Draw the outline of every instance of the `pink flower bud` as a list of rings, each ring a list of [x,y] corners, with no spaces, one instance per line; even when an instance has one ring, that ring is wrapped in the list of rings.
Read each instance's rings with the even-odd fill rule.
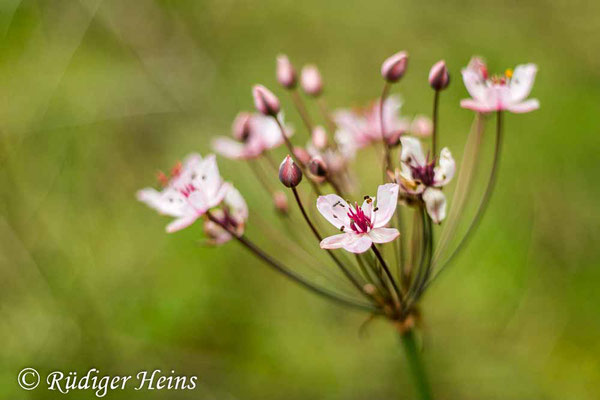
[[[311,157],[310,155],[304,148],[300,147],[294,147],[293,150],[294,155],[299,162],[304,165],[305,165],[309,162]]]
[[[302,178],[302,171],[289,155],[287,155],[280,165],[279,172],[279,178],[282,183],[287,187],[295,187],[301,182]]]
[[[301,72],[301,84],[302,88],[307,94],[315,97],[320,95],[323,88],[323,84],[322,79],[320,73],[318,69],[315,65],[308,65],[304,66]]]
[[[297,79],[295,70],[293,66],[286,55],[280,54],[282,55],[277,56],[277,65],[276,72],[277,80],[284,88],[291,89],[295,87],[297,83]]]
[[[313,129],[311,139],[312,139],[312,143],[316,148],[320,150],[325,148],[327,145],[327,134],[325,129],[321,126],[317,126]]]
[[[242,142],[246,141],[250,134],[250,121],[252,117],[251,113],[245,112],[240,112],[236,117],[233,123],[232,127],[232,131],[233,137],[237,140]]]
[[[323,181],[326,177],[328,173],[328,169],[326,164],[323,159],[319,156],[315,156],[310,160],[308,164],[308,168],[311,174],[317,182]]]
[[[445,61],[441,60],[435,64],[431,69],[429,75],[429,83],[431,87],[437,91],[445,89],[449,85],[450,77],[446,66]]]
[[[289,210],[288,202],[287,197],[284,192],[280,191],[277,191],[273,193],[273,200],[275,208],[277,211],[283,214],[287,214]]]
[[[384,79],[391,83],[396,82],[402,78],[405,73],[407,67],[408,59],[408,55],[405,51],[401,51],[391,56],[384,61],[381,67],[381,73]]]
[[[256,109],[264,115],[275,116],[279,113],[280,109],[280,104],[279,100],[272,92],[262,85],[254,85],[252,92]]]

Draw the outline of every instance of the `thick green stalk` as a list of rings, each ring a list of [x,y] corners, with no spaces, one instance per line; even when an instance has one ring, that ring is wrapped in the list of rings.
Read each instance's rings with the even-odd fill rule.
[[[409,368],[411,372],[419,398],[422,400],[429,400],[433,399],[426,372],[417,347],[414,330],[410,329],[400,335],[401,342],[405,352]]]

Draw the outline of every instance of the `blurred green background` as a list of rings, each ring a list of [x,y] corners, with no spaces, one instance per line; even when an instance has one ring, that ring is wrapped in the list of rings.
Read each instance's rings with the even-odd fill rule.
[[[167,221],[135,200],[135,190],[153,184],[156,169],[166,169],[190,151],[208,152],[210,136],[228,133],[237,110],[252,108],[250,86],[258,81],[276,89],[273,58],[282,51],[298,65],[315,61],[326,79],[327,102],[333,107],[363,104],[381,92],[380,64],[388,55],[405,48],[411,55],[408,75],[395,90],[405,95],[405,114],[429,113],[432,95],[426,80],[430,65],[442,58],[447,61],[454,81],[441,98],[441,141],[460,154],[473,114],[457,105],[466,95],[459,72],[474,53],[486,57],[492,72],[530,61],[540,66],[532,96],[541,99],[541,110],[525,115],[507,115],[504,154],[494,199],[472,244],[428,291],[424,303],[423,355],[438,399],[600,399],[600,279],[598,153],[600,149],[600,3],[591,1],[290,1],[111,1],[86,0],[0,1],[0,133],[2,138],[0,184],[0,399],[61,397],[41,387],[28,393],[17,386],[17,372],[24,367],[35,367],[43,374],[55,370],[86,372],[92,366],[107,374],[127,375],[155,368],[199,377],[199,387],[193,391],[113,391],[109,398],[282,399],[412,399],[414,392],[395,333],[386,322],[375,321],[361,337],[357,331],[367,316],[321,300],[264,267],[233,242],[218,250],[199,246],[200,225],[169,236],[163,232]],[[261,235],[259,215],[266,222],[273,220],[270,202],[258,191],[245,165],[220,159],[222,174],[238,186],[251,206],[250,234]],[[93,392],[75,392],[70,398],[94,398]],[[298,118],[290,109],[288,119],[301,129]]]

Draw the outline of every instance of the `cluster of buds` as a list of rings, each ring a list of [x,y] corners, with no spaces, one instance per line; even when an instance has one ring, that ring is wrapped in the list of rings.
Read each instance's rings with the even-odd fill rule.
[[[475,56],[462,72],[463,81],[471,98],[461,101],[462,108],[475,111],[476,123],[466,139],[471,145],[465,150],[453,197],[448,201],[443,188],[453,183],[457,168],[450,149],[444,146],[438,153],[440,135],[438,109],[441,93],[449,88],[450,74],[445,61],[432,65],[427,82],[432,89],[433,106],[430,118],[422,114],[411,117],[400,115],[403,99],[391,91],[407,76],[408,54],[402,50],[387,59],[381,65],[382,93],[363,108],[329,109],[324,97],[322,76],[315,64],[303,66],[299,78],[290,59],[284,55],[277,56],[275,76],[282,89],[289,95],[302,122],[305,139],[301,139],[284,120],[279,98],[262,84],[252,88],[255,112],[240,112],[234,121],[231,137],[218,137],[213,142],[213,149],[223,157],[245,162],[275,206],[276,214],[289,229],[272,241],[275,247],[283,246],[288,233],[295,236],[292,245],[311,257],[311,261],[293,265],[278,259],[249,239],[243,232],[248,219],[248,207],[238,190],[220,177],[215,156],[191,155],[168,176],[161,174],[162,190],[147,188],[137,193],[139,199],[159,212],[176,218],[167,227],[168,233],[180,230],[201,219],[209,244],[222,244],[235,239],[271,267],[314,292],[348,306],[358,308],[389,319],[401,330],[412,329],[419,318],[418,302],[439,271],[453,259],[481,219],[493,189],[498,167],[503,128],[502,119],[503,111],[523,113],[540,107],[536,99],[527,100],[535,78],[536,66],[532,64],[521,65],[500,75],[490,76],[483,61]],[[486,116],[495,112],[496,126],[494,157],[482,197],[463,237],[456,238],[457,227],[465,215],[466,199],[473,186],[480,147]],[[374,179],[381,179],[375,197],[358,195],[362,191],[353,169],[361,150],[373,146],[381,155],[381,162],[372,170]],[[330,286],[299,271],[308,264],[327,275],[336,274]],[[308,234],[315,237],[311,245],[300,237],[299,223],[306,224]],[[316,101],[318,115],[309,114],[306,101]],[[285,155],[278,168],[275,160],[281,146],[286,146]],[[285,191],[290,191],[297,208],[290,207]],[[328,235],[324,220],[332,226]],[[323,249],[323,258],[314,249]]]

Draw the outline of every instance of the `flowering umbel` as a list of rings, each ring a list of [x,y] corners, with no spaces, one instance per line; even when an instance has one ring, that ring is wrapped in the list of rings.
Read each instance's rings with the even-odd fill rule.
[[[422,313],[419,304],[423,294],[442,269],[452,261],[475,230],[485,211],[495,185],[503,138],[503,111],[522,113],[539,108],[538,100],[528,98],[538,68],[533,64],[523,64],[500,75],[489,75],[486,64],[479,58],[473,58],[462,72],[464,83],[472,98],[460,101],[462,107],[476,112],[475,123],[468,135],[459,173],[450,148],[437,145],[444,138],[439,122],[438,107],[443,91],[450,90],[450,71],[443,60],[435,64],[420,86],[434,88],[432,115],[400,116],[399,111],[403,101],[399,95],[390,93],[406,75],[407,53],[401,52],[388,57],[381,67],[383,93],[364,108],[344,108],[329,112],[323,91],[323,79],[315,65],[304,66],[299,81],[302,89],[317,106],[308,108],[298,90],[296,73],[289,59],[281,54],[277,59],[276,78],[293,103],[303,125],[304,136],[300,139],[284,121],[279,98],[264,86],[254,85],[252,92],[256,113],[241,112],[235,119],[231,137],[218,137],[212,143],[217,154],[242,163],[236,172],[245,191],[257,186],[272,205],[275,216],[255,225],[267,238],[272,248],[265,250],[246,235],[249,208],[240,192],[221,178],[214,155],[191,154],[169,174],[159,173],[162,189],[146,188],[137,193],[138,199],[159,212],[175,218],[167,227],[168,233],[180,230],[202,219],[205,244],[220,245],[235,240],[268,266],[315,293],[335,302],[390,320],[399,332],[412,361],[422,398],[432,398],[423,375],[425,369],[418,364],[414,332],[418,327]],[[487,119],[481,115],[495,112],[495,131],[490,171],[478,171],[485,141],[481,140]],[[365,196],[360,201],[347,201],[361,191],[359,174],[379,183],[375,197]],[[338,231],[325,236],[316,211]],[[477,193],[482,193],[473,212],[465,212],[468,202]],[[487,177],[482,190],[475,190],[475,175]],[[280,157],[283,143],[288,153],[278,167],[273,157]],[[370,146],[375,150],[365,161],[359,153]],[[250,207],[255,212],[266,209],[258,204]],[[246,179],[250,172],[256,177],[256,184]],[[466,226],[465,234],[458,235],[458,226]],[[301,261],[295,258],[297,254],[309,257]],[[309,267],[323,276],[307,273]],[[318,117],[307,110],[317,108]]]

